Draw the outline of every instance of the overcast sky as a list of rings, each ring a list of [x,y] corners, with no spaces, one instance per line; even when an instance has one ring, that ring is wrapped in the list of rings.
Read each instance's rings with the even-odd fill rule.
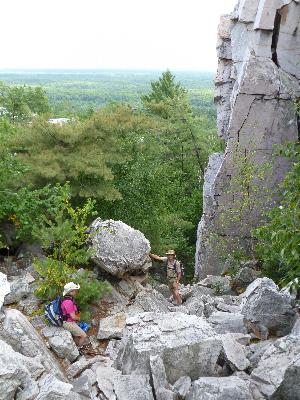
[[[10,68],[21,69],[25,68],[46,69],[62,68],[69,69],[154,69],[163,70],[167,68],[174,70],[215,70],[216,66],[215,48],[217,25],[221,14],[230,13],[238,0],[1,0],[0,6],[1,14],[0,32],[1,46],[0,69]]]

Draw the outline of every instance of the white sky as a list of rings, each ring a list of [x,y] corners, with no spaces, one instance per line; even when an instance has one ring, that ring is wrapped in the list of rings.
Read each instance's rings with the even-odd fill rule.
[[[154,69],[163,70],[167,68],[174,70],[214,70],[216,66],[216,55],[215,50],[217,27],[220,15],[231,12],[238,0],[33,0],[0,0],[1,19],[0,28],[1,46],[0,69],[20,68],[53,69],[57,68],[78,69]]]

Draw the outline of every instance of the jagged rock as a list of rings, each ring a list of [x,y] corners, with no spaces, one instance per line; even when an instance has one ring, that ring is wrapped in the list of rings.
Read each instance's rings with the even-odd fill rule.
[[[109,357],[110,359],[114,361],[117,358],[121,343],[121,341],[112,339],[113,340],[110,340],[105,350],[105,355]]]
[[[252,268],[247,266],[242,266],[232,280],[232,289],[236,291],[238,294],[244,292],[245,289],[254,281],[258,278],[259,274],[259,272]]]
[[[126,318],[126,314],[124,313],[118,313],[100,320],[99,329],[97,337],[99,339],[107,339],[120,338],[122,337],[123,329],[125,328]]]
[[[79,356],[79,352],[77,347],[72,337],[71,333],[63,328],[49,326],[44,328],[41,332],[43,336],[47,339],[50,346],[59,358],[65,358],[72,362]]]
[[[28,399],[35,398],[39,391],[36,381],[45,370],[39,359],[37,358],[26,357],[19,353],[14,351],[12,347],[0,339],[0,399],[3,400],[12,400],[16,398],[16,393],[18,393],[18,399]]]
[[[118,282],[118,286],[123,294],[130,299],[130,298],[134,297],[137,292],[137,289],[133,282],[129,282],[128,280],[120,280],[122,281]]]
[[[34,280],[34,279],[31,275],[27,273],[27,274],[23,276],[10,278],[10,282],[11,292],[5,298],[4,304],[9,304],[16,303],[22,299],[27,297],[31,294],[33,290],[30,286],[30,285]]]
[[[154,400],[151,387],[149,383],[149,375],[121,375],[114,384],[114,389],[116,396],[116,400],[142,400],[140,399],[147,400]]]
[[[32,315],[38,311],[40,307],[41,302],[40,301],[33,293],[29,293],[29,295],[19,301],[18,302],[17,307],[21,312],[26,314],[28,317],[28,315]]]
[[[115,391],[114,384],[121,379],[121,372],[112,367],[108,366],[98,366],[95,371],[99,390],[110,400],[118,400]]]
[[[170,291],[167,285],[165,284],[158,284],[153,286],[155,287],[154,288],[167,299],[169,299],[170,295]]]
[[[257,367],[252,371],[251,376],[252,380],[255,381],[262,394],[268,398],[274,398],[278,399],[282,398],[287,399],[295,399],[298,397],[288,397],[293,393],[297,393],[297,389],[299,386],[300,371],[299,367],[300,339],[298,336],[289,335],[275,341],[272,345],[267,347],[259,362]],[[280,393],[283,397],[278,397]]]
[[[221,277],[223,276],[218,276],[208,275],[205,279],[201,280],[198,284],[199,285],[207,287],[213,289],[214,293],[214,294],[219,295],[226,294],[230,294],[232,293],[231,286],[231,277],[229,276]]]
[[[126,274],[130,274],[140,272],[146,272],[151,266],[151,261],[148,255],[150,251],[150,246],[149,242],[140,231],[134,229],[120,221],[106,220],[105,222],[98,217],[92,224],[90,229],[91,233],[91,246],[95,254],[93,257],[94,262],[101,268],[113,275],[121,277]]]
[[[155,394],[156,400],[175,400],[175,395],[172,391],[170,386],[167,380],[165,369],[163,361],[160,356],[156,355],[157,356],[150,356],[150,367],[152,376],[152,380]]]
[[[190,388],[191,384],[191,378],[187,376],[182,376],[184,377],[180,377],[175,383],[174,382],[173,389],[180,399],[184,399],[188,392]]]
[[[90,395],[92,391],[92,384],[91,380],[88,375],[86,375],[82,374],[81,376],[72,382],[73,388],[74,391],[79,394],[88,397],[86,398],[90,398]],[[90,371],[95,375],[93,372],[94,371],[88,370]]]
[[[283,294],[279,292],[278,288],[273,281],[268,278],[258,278],[248,287],[244,294],[241,306],[241,311],[246,321],[258,326],[260,330],[264,327],[270,335],[281,336],[290,333],[296,320],[296,315],[292,305],[292,298],[287,294]]]
[[[7,276],[1,272],[0,273],[0,312],[3,305],[5,297],[10,293],[10,285],[8,281],[7,280]]]
[[[68,383],[63,382],[59,380],[52,374],[48,374],[44,376],[39,380],[39,388],[40,390],[36,400],[62,400],[73,399],[72,392],[72,385]]]
[[[250,361],[251,369],[252,370],[257,367],[260,360],[263,355],[267,349],[269,347],[273,344],[273,340],[263,340],[265,341],[260,341],[256,343],[252,343],[247,349],[247,357]]]
[[[191,297],[187,299],[187,300],[184,304],[187,309],[191,315],[196,315],[200,317],[204,316],[205,305],[202,299],[199,297],[195,295]]]
[[[228,333],[247,333],[247,330],[244,324],[244,318],[242,314],[238,313],[230,313],[226,312],[216,311],[208,318],[208,322],[210,323],[217,333],[223,334]]]
[[[298,317],[295,323],[291,332],[291,335],[298,336],[300,336],[300,318]]]
[[[113,314],[125,311],[126,307],[128,303],[128,298],[124,295],[117,291],[115,287],[113,285],[110,293],[105,293],[101,300],[107,303],[109,303],[110,307],[110,314],[114,315]]]
[[[239,343],[236,339],[235,335],[230,333],[221,335],[221,339],[223,344],[223,351],[225,360],[233,371],[237,370],[240,371],[246,370],[249,367],[250,363],[246,356],[245,350],[244,346]]]
[[[137,314],[143,312],[151,312],[164,313],[168,312],[168,308],[170,304],[164,297],[163,295],[159,293],[155,290],[149,291],[143,291],[138,293],[131,307],[129,307],[127,312],[132,315],[136,313]]]
[[[68,378],[73,379],[78,377],[81,373],[87,369],[88,369],[93,365],[98,363],[102,365],[105,365],[108,360],[108,358],[99,355],[92,358],[87,359],[84,357],[82,357],[77,361],[70,365],[70,366],[66,371]]]
[[[285,372],[283,380],[281,384],[272,397],[272,400],[282,400],[280,399],[289,400],[300,400],[300,354],[289,366]]]
[[[231,400],[235,399],[242,400],[253,400],[249,392],[249,387],[244,381],[237,377],[232,376],[230,377],[223,377],[219,378],[215,377],[204,377],[199,379],[192,383],[192,387],[186,397],[186,400],[206,400],[210,398],[216,400]]]
[[[14,350],[28,357],[33,357],[40,356],[43,365],[46,371],[55,374],[60,379],[64,379],[64,375],[58,363],[46,346],[40,335],[36,332],[34,328],[27,319],[20,311],[13,309],[5,309],[5,318],[1,323],[0,338],[13,347]]]
[[[132,373],[139,374],[149,373],[149,364],[150,356],[154,355],[158,355],[162,358],[165,368],[168,382],[173,383],[181,376],[189,376],[193,379],[197,379],[201,374],[206,375],[214,375],[216,372],[216,365],[222,346],[221,340],[216,337],[216,333],[204,319],[194,316],[176,312],[164,314],[145,313],[128,319],[124,332],[121,345],[116,363],[116,365],[124,374],[128,374]]]

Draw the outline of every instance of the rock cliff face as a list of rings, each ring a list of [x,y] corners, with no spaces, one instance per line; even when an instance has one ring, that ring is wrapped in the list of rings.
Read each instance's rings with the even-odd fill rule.
[[[219,274],[222,270],[226,254],[236,250],[251,254],[251,230],[261,223],[263,216],[263,211],[276,201],[276,191],[289,167],[289,161],[280,157],[274,157],[274,145],[297,140],[299,128],[296,111],[295,102],[300,96],[300,0],[240,0],[232,14],[221,17],[218,33],[217,51],[219,60],[218,70],[215,82],[216,94],[218,133],[226,142],[225,155],[214,154],[210,158],[205,177],[204,192],[204,213],[199,225],[196,258],[196,275],[202,277],[208,274]]]

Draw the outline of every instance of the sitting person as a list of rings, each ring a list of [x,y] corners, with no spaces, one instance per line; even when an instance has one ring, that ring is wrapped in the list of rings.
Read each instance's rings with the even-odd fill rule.
[[[80,321],[80,317],[79,308],[76,303],[74,299],[77,293],[81,286],[69,281],[64,287],[63,298],[61,304],[61,309],[63,316],[63,327],[71,333],[77,346],[81,347],[89,344],[89,340],[87,334],[77,325]]]

